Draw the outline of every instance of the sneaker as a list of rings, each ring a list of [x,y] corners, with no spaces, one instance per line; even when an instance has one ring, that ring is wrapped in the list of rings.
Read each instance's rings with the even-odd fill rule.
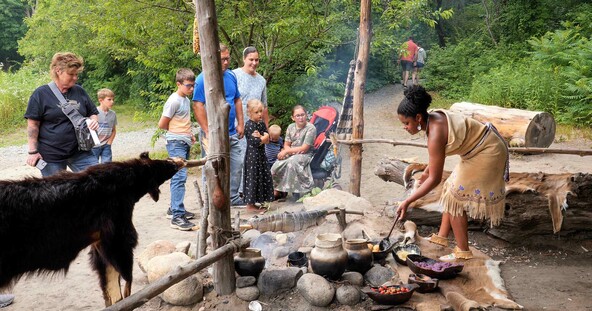
[[[15,297],[13,294],[0,294],[0,308],[2,308],[12,304],[13,301]]]
[[[191,219],[195,218],[195,214],[191,212],[187,211],[186,211],[184,216],[185,216],[186,219]],[[166,219],[172,219],[172,210],[169,208],[167,211]]]
[[[183,231],[188,231],[192,230],[195,226],[196,225],[188,221],[185,217],[181,216],[182,217],[174,217],[171,221],[171,225],[170,223],[171,228],[177,229]]]

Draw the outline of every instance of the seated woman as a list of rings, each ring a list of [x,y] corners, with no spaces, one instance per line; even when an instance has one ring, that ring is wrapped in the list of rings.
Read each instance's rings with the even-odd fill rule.
[[[283,194],[291,192],[297,196],[311,191],[314,185],[313,177],[310,167],[310,163],[313,157],[313,147],[316,136],[316,127],[307,121],[307,114],[305,110],[300,104],[293,108],[292,115],[292,119],[295,123],[290,124],[287,129],[283,149],[278,155],[278,160],[272,166],[271,171],[276,198],[283,196]]]

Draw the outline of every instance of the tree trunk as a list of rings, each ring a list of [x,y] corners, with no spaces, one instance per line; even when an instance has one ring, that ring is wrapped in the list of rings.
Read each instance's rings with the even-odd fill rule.
[[[581,238],[592,238],[592,174],[582,173],[549,174],[543,173],[519,173],[511,172],[509,181],[506,186],[506,209],[504,217],[500,225],[490,229],[489,223],[485,221],[470,220],[469,225],[471,230],[483,230],[496,237],[515,243],[524,242],[525,238],[555,234],[562,236],[577,236]],[[395,159],[384,158],[376,165],[375,174],[385,181],[391,181],[401,185],[413,185],[413,174],[421,171],[426,165],[418,163],[410,163]],[[442,184],[451,173],[445,171],[440,185],[423,198],[414,202],[411,206],[420,208],[410,215],[411,219],[419,225],[439,226],[441,217],[440,213],[422,209],[430,204],[438,203],[442,188]]]
[[[553,116],[545,112],[503,108],[496,106],[490,106],[465,102],[461,102],[451,105],[450,110],[473,118],[479,121],[492,123],[503,137],[507,140],[512,147],[540,147],[545,148],[551,145],[554,139],[556,126]]]
[[[352,139],[362,139],[364,126],[363,113],[363,107],[366,76],[368,65],[371,36],[371,0],[362,0],[360,6],[360,26],[359,35],[360,49],[358,54],[354,81],[353,102]],[[352,145],[350,148],[351,166],[350,181],[350,193],[360,197],[361,170],[362,168],[362,145]]]
[[[435,29],[438,40],[439,47],[443,48],[446,47],[445,34],[444,28],[442,24],[444,20],[441,18],[439,18],[438,21],[435,26]],[[442,6],[442,2],[441,0],[437,0],[436,3],[436,10],[440,10]]]
[[[214,0],[196,0],[196,9],[200,38],[200,45],[206,95],[206,109],[208,118],[209,140],[208,161],[204,168],[206,172],[206,180],[208,195],[212,233],[212,242],[214,250],[224,246],[228,241],[229,233],[232,233],[230,213],[229,186],[229,147],[228,118],[230,106],[226,103],[223,86],[216,13]],[[235,271],[232,253],[228,255],[214,264],[213,269],[214,288],[219,295],[229,295],[235,290]]]

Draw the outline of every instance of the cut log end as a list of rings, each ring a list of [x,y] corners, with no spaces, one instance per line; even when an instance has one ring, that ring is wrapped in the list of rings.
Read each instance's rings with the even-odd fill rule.
[[[535,147],[544,148],[549,147],[553,143],[555,135],[556,129],[556,124],[552,115],[548,113],[544,112],[540,112],[534,116],[525,133],[525,147]]]

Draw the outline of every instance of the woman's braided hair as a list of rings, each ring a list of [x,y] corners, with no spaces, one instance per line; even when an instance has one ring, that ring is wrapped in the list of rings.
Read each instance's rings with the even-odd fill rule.
[[[398,114],[408,117],[414,117],[418,114],[421,114],[424,118],[424,120],[427,120],[428,116],[427,108],[429,107],[432,101],[431,94],[427,93],[423,86],[417,85],[413,85],[412,87],[407,89],[404,93],[405,97],[400,103],[397,110]]]

